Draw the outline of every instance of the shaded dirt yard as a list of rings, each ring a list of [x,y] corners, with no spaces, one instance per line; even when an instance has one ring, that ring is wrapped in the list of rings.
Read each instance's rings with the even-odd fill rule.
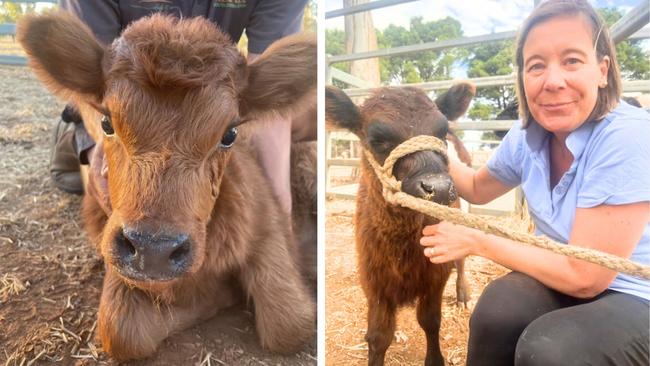
[[[367,361],[367,345],[364,338],[367,325],[366,320],[367,306],[365,296],[359,284],[355,249],[353,220],[355,205],[353,200],[328,200],[326,206],[326,335],[326,365],[365,365]],[[490,281],[506,273],[507,269],[482,258],[471,257],[467,259],[465,268],[472,298],[468,309],[456,306],[455,280],[457,275],[454,269],[444,292],[440,341],[443,355],[448,365],[465,365],[469,317],[479,295]],[[402,309],[398,312],[396,334],[386,354],[386,365],[423,365],[426,349],[424,333],[417,322],[414,307]],[[491,217],[491,219],[514,229],[522,230],[526,227],[523,222],[515,218],[501,218]]]
[[[26,68],[0,65],[0,365],[36,365],[45,364],[80,365],[113,364],[94,337],[96,315],[103,277],[103,263],[92,248],[83,231],[79,214],[81,197],[62,193],[51,186],[48,171],[51,131],[63,107],[40,85]],[[142,365],[316,365],[316,337],[301,352],[289,357],[276,356],[263,351],[258,343],[251,310],[243,304],[222,312],[211,320],[167,339],[153,358],[130,364]]]

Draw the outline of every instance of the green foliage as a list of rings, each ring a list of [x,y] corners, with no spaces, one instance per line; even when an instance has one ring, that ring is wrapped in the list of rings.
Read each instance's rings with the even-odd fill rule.
[[[326,54],[331,55],[341,55],[345,53],[345,31],[338,29],[326,29],[326,33],[325,35],[326,41],[325,50]]]
[[[497,112],[493,104],[479,101],[475,101],[472,106],[469,110],[467,116],[474,120],[488,120],[494,118]]]
[[[326,55],[334,56],[337,55],[341,55],[346,53],[345,38],[345,31],[338,29],[326,29],[325,40],[326,38],[325,51]],[[350,62],[342,62],[331,65],[336,68],[345,72],[349,74],[350,66]],[[346,85],[336,80],[333,80],[333,84],[338,87],[346,87]]]
[[[317,32],[317,21],[316,17],[317,11],[317,5],[316,0],[309,0],[309,1],[304,10],[302,29],[305,31],[315,33]]]
[[[459,48],[440,51],[428,51],[402,56],[387,57],[380,59],[381,77],[382,82],[416,83],[418,82],[450,79],[452,65],[457,60],[464,58],[468,52]],[[382,32],[377,31],[377,39],[379,48],[391,48],[463,37],[460,22],[450,17],[425,23],[421,17],[415,17],[411,19],[409,29],[400,26],[390,25]]]
[[[471,54],[469,59],[468,76],[473,78],[478,77],[484,77],[500,75],[508,75],[513,73],[514,49],[515,48],[513,39],[499,42],[491,42],[470,48]],[[501,110],[516,97],[513,86],[496,86],[478,89],[477,94],[477,98],[481,98],[490,101],[496,109]]]
[[[496,135],[494,131],[484,131],[482,135],[481,140],[494,141],[498,141],[502,140],[502,138]]]
[[[616,45],[616,49],[617,57],[621,71],[622,77],[628,79],[650,79],[650,54],[641,47],[641,40],[625,40]],[[609,27],[618,21],[623,15],[617,8],[603,8],[598,11]]]
[[[15,23],[23,14],[35,12],[35,4],[22,4],[4,1],[0,3],[0,23]]]

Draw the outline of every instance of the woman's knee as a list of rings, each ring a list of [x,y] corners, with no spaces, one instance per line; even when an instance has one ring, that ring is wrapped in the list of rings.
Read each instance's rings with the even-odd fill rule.
[[[470,330],[479,332],[499,330],[512,327],[520,331],[539,315],[535,310],[539,308],[538,297],[530,295],[549,291],[541,283],[526,275],[515,272],[511,273],[491,282],[482,293],[472,314],[470,321]]]
[[[515,366],[553,366],[566,365],[570,364],[573,357],[581,352],[579,346],[566,337],[564,337],[560,334],[551,332],[544,328],[550,324],[534,322],[524,330],[517,343],[515,353]]]

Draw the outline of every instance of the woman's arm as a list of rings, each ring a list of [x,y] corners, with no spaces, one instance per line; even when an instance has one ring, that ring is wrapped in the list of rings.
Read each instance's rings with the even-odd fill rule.
[[[449,167],[450,173],[457,191],[463,199],[473,204],[485,204],[501,196],[511,190],[514,187],[509,187],[490,175],[486,166],[481,167],[477,172],[472,168],[467,166],[456,160],[450,159]]]
[[[443,222],[425,228],[421,244],[427,247],[425,253],[433,263],[442,263],[461,258],[467,255],[478,255],[489,259],[513,270],[524,273],[538,280],[551,288],[574,297],[591,298],[606,290],[617,273],[597,265],[550,252],[546,250],[526,245],[458,225]],[[650,219],[650,201],[624,205],[602,205],[591,208],[577,208],[573,229],[570,236],[569,244],[595,249],[628,259],[639,241],[644,230]]]

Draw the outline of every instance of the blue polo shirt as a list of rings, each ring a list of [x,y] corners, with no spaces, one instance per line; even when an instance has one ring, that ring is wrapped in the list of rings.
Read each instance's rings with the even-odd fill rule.
[[[488,171],[494,177],[508,186],[521,185],[529,206],[529,212],[535,223],[537,236],[543,234],[558,242],[568,243],[577,207],[588,208],[603,204],[616,205],[650,201],[650,113],[622,102],[600,122],[586,122],[568,136],[566,143],[574,158],[573,163],[554,188],[550,188],[549,133],[534,121],[527,129],[522,129],[520,121],[512,127],[487,164]],[[613,290],[630,294],[650,300],[650,281],[619,273],[609,288]],[[650,266],[650,223],[648,223],[630,259]]]

